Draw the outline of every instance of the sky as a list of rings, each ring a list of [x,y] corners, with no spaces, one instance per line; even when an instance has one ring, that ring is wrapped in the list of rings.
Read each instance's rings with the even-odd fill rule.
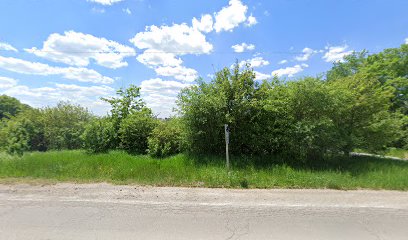
[[[199,76],[209,82],[216,71],[229,67],[237,61],[241,64],[250,63],[256,73],[258,81],[276,76],[290,80],[305,76],[316,76],[330,69],[333,63],[354,51],[367,50],[373,54],[386,48],[397,47],[408,42],[408,1],[402,0],[222,0],[215,1],[198,0],[0,0],[0,93],[15,97],[23,102],[35,107],[53,106],[61,100],[83,105],[96,114],[103,115],[109,111],[109,106],[99,98],[114,96],[117,89],[133,84],[141,87],[141,96],[159,118],[174,115],[173,109],[180,89],[192,85]]]

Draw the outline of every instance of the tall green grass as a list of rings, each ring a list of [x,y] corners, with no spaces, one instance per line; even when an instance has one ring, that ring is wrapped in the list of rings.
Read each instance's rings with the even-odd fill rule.
[[[45,179],[53,181],[94,182],[110,182],[120,184],[137,184],[161,186],[194,186],[240,188],[321,188],[344,189],[357,189],[361,188],[376,189],[408,190],[408,162],[369,157],[338,158],[314,163],[285,162],[277,158],[267,157],[259,158],[241,157],[232,157],[232,168],[230,172],[225,171],[223,158],[207,156],[203,157],[181,154],[163,159],[155,159],[145,155],[134,156],[120,151],[115,151],[105,154],[90,155],[82,151],[57,151],[59,152],[33,153],[27,153],[21,157],[12,157],[0,153],[0,179]]]

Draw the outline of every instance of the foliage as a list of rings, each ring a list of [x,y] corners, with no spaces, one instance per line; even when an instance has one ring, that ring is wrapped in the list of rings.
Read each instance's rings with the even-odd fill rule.
[[[259,114],[257,99],[258,84],[255,81],[255,73],[247,67],[241,71],[237,63],[234,69],[225,68],[217,73],[214,79],[209,84],[199,80],[198,85],[182,90],[178,102],[180,110],[186,124],[187,138],[190,144],[190,148],[193,152],[210,153],[222,153],[224,150],[224,124],[228,124],[231,131],[231,153],[253,153],[257,146],[257,134],[261,129],[260,123],[255,121]]]
[[[165,157],[176,154],[182,152],[184,144],[184,139],[185,137],[183,132],[184,128],[180,120],[180,119],[174,118],[160,122],[153,130],[151,135],[149,136],[148,141],[149,155],[156,157]]]
[[[15,116],[22,111],[30,109],[31,108],[27,105],[23,104],[18,100],[15,98],[5,95],[0,95],[0,120],[4,119],[5,118],[9,118]]]
[[[157,120],[153,118],[151,110],[147,108],[143,108],[141,111],[135,111],[126,117],[121,123],[119,131],[120,147],[130,153],[143,154],[147,152],[148,146],[148,138],[153,130],[157,124]]]
[[[2,148],[11,154],[22,154],[26,151],[45,151],[47,148],[45,141],[44,130],[44,126],[40,118],[39,110],[28,110],[10,119],[4,123],[4,127],[0,130],[1,144]]]
[[[112,151],[108,153],[90,155],[83,151],[73,150],[67,151],[50,151],[43,153],[34,152],[25,154],[21,157],[15,156],[11,159],[0,156],[0,181],[18,178],[20,182],[41,179],[54,181],[82,182],[103,181],[124,184],[136,184],[160,186],[183,186],[187,187],[196,186],[206,187],[251,188],[324,188],[347,189],[383,189],[408,190],[408,162],[372,157],[345,157],[324,161],[314,164],[304,163],[297,161],[284,161],[270,156],[256,157],[251,158],[243,156],[234,157],[231,162],[232,167],[229,172],[225,171],[225,166],[222,162],[223,157],[197,156],[192,156],[181,154],[159,160],[143,155],[134,156],[120,151]],[[204,162],[207,164],[197,164],[197,162]],[[263,162],[268,164],[262,166]]]
[[[47,145],[49,149],[78,149],[82,147],[83,143],[81,136],[85,129],[86,124],[92,119],[92,115],[87,109],[80,106],[71,104],[67,102],[60,102],[54,107],[47,107],[41,111],[42,119],[44,126],[45,137],[47,141]]]
[[[93,119],[90,123],[88,123],[82,135],[82,139],[84,144],[84,148],[90,153],[98,153],[107,152],[114,148],[114,141],[115,133],[114,129],[113,124],[110,118],[104,117],[106,118],[97,118]]]

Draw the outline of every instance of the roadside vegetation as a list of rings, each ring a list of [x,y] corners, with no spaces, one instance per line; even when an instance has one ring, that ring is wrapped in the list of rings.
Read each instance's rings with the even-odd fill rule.
[[[261,82],[255,80],[256,74],[250,65],[241,66],[237,63],[233,68],[225,68],[217,72],[210,83],[198,78],[195,84],[182,90],[179,94],[175,116],[168,119],[158,119],[140,96],[140,88],[132,85],[125,89],[119,89],[116,96],[102,99],[111,105],[111,112],[106,116],[95,116],[88,109],[63,101],[56,106],[38,109],[22,104],[16,99],[6,96],[0,96],[0,147],[3,152],[0,156],[0,178],[49,178],[58,180],[132,182],[144,184],[165,185],[228,187],[285,187],[338,188],[345,189],[364,188],[407,189],[408,163],[372,157],[354,157],[349,155],[355,148],[370,153],[405,157],[408,146],[408,45],[403,45],[399,48],[387,49],[380,53],[370,55],[366,52],[356,53],[345,57],[344,61],[334,63],[333,68],[320,77],[305,77],[293,80],[275,78]],[[231,132],[230,150],[233,161],[232,171],[226,173],[223,156],[225,151],[224,124],[228,124]]]
[[[108,182],[116,184],[136,184],[162,186],[211,187],[242,188],[314,188],[347,189],[359,189],[363,188],[376,189],[408,190],[408,162],[370,157],[342,157],[332,158],[324,162],[312,162],[284,161],[280,158],[269,157],[232,157],[232,168],[230,172],[226,172],[222,157],[212,156],[193,156],[186,154],[179,154],[161,159],[153,158],[147,155],[131,155],[123,151],[113,151],[109,153],[95,154],[88,154],[81,150],[57,151],[26,153],[22,157],[12,156],[0,162],[0,180],[16,179],[28,181],[53,182],[65,181],[82,183],[91,182]]]

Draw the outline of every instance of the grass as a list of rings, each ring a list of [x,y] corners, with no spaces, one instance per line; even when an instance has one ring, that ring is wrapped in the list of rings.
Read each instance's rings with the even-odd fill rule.
[[[60,152],[32,153],[27,153],[21,157],[11,157],[5,154],[0,154],[0,181],[42,181],[46,180],[52,182],[66,181],[73,182],[109,182],[117,184],[136,184],[160,186],[187,186],[241,188],[319,188],[342,189],[379,189],[408,190],[408,162],[371,157],[338,158],[318,163],[284,162],[276,158],[270,157],[258,158],[232,157],[232,170],[228,173],[224,167],[222,158],[208,156],[204,157],[192,156],[181,154],[163,159],[155,159],[145,155],[134,156],[120,151],[115,151],[105,154],[89,155],[82,151],[58,151]]]
[[[388,156],[396,157],[404,159],[408,159],[408,150],[392,148],[390,149],[383,155]]]

